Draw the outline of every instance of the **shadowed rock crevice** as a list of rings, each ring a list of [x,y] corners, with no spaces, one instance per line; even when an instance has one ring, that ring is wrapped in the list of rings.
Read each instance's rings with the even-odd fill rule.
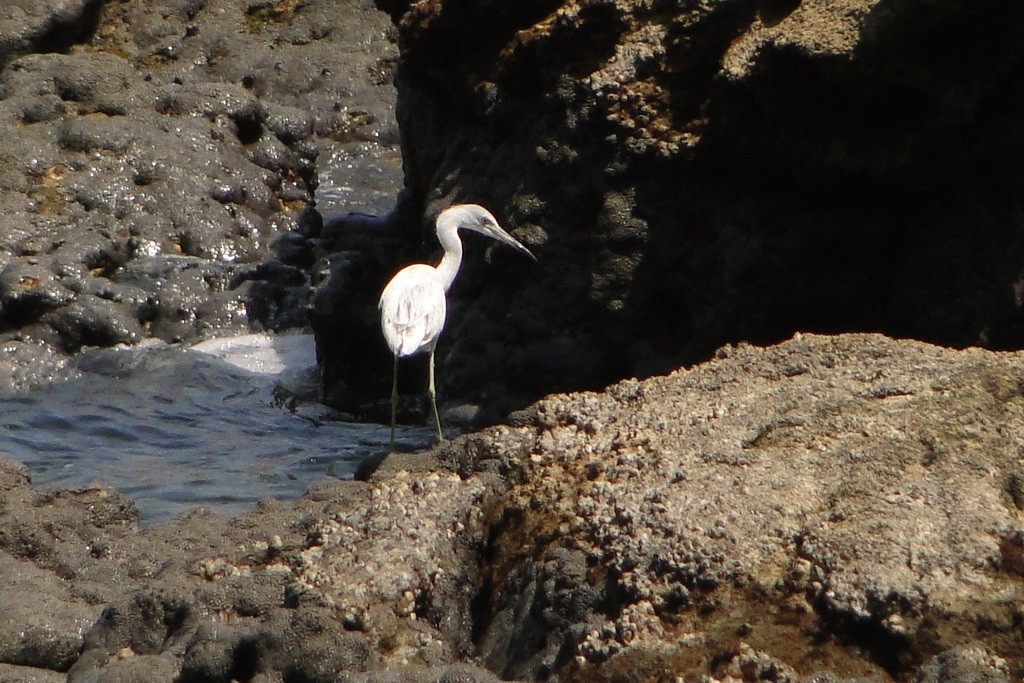
[[[518,3],[508,3],[492,0],[486,0],[473,6],[474,22],[466,22],[464,12],[466,8],[455,3],[422,3],[411,7],[409,11],[397,8],[392,9],[392,16],[398,18],[407,31],[406,38],[400,38],[400,48],[407,47],[415,57],[400,63],[400,69],[407,69],[406,76],[411,79],[429,78],[434,86],[448,89],[453,94],[464,92],[466,87],[472,88],[480,80],[489,78],[499,55],[521,30],[528,29],[538,22],[546,20],[561,4],[560,0],[528,0]],[[434,80],[436,76],[446,71],[460,76],[458,81]],[[387,2],[377,2],[378,6],[386,6]]]
[[[787,17],[800,5],[802,0],[759,0],[757,7],[757,11],[758,17],[763,24],[769,27],[777,25]]]
[[[252,680],[257,673],[260,649],[259,642],[255,638],[239,639],[239,641],[233,649],[231,655],[232,664],[227,679],[232,680],[247,681]],[[183,671],[183,677],[187,680],[189,674]]]
[[[397,23],[402,58],[397,72],[408,219],[397,222],[414,258],[432,255],[431,217],[447,203],[472,200],[486,205],[540,260],[527,274],[468,257],[438,352],[440,395],[452,404],[476,406],[476,420],[487,422],[552,390],[599,387],[623,376],[645,376],[708,358],[723,342],[777,342],[796,331],[879,331],[957,346],[1024,347],[1021,289],[1024,230],[1018,198],[1024,185],[1024,142],[1013,115],[1024,103],[1024,48],[1013,38],[1024,31],[1024,9],[1004,2],[931,4],[901,0],[855,0],[758,3],[738,0],[718,3],[551,3],[492,32],[494,8],[453,2],[382,3]],[[454,26],[481,30],[486,39],[459,42],[457,59],[450,50]],[[338,386],[351,385],[330,351],[323,358]],[[333,395],[340,403],[359,403],[341,388]]]
[[[801,337],[767,351],[723,348],[716,361],[667,377],[615,385],[603,394],[579,394],[540,402],[511,430],[503,426],[462,441],[488,472],[504,459],[510,487],[489,506],[490,540],[484,563],[488,576],[476,601],[475,641],[487,666],[507,678],[536,679],[551,675],[584,680],[647,680],[666,671],[755,680],[800,680],[818,673],[853,679],[909,680],[952,650],[976,641],[984,655],[963,670],[1008,681],[1021,669],[1019,619],[1021,550],[1017,508],[1005,505],[1004,481],[1014,470],[1017,450],[1009,433],[1023,418],[1010,358],[977,350],[960,353],[868,336]],[[969,561],[948,558],[973,546],[984,555]],[[686,385],[685,398],[661,390],[678,382]],[[733,369],[747,376],[739,390]],[[967,494],[968,479],[983,488]],[[955,370],[942,359],[962,358]],[[965,516],[953,522],[943,509]],[[479,449],[488,433],[494,445]]]
[[[68,0],[56,1],[12,0],[7,6],[10,19],[5,27],[0,30],[0,72],[12,58],[29,53],[60,53],[68,51],[72,46],[88,42],[97,31],[105,0]]]
[[[622,11],[613,3],[595,3],[584,6],[576,16],[554,14],[535,26],[528,26],[503,48],[502,58],[493,65],[498,76],[493,79],[501,90],[517,97],[544,98],[550,88],[557,87],[559,74],[552,73],[547,66],[552,63],[563,64],[564,74],[576,78],[592,73],[614,55],[616,48],[628,26]]]
[[[64,17],[59,16],[55,17],[40,36],[34,46],[34,50],[40,52],[64,52],[74,45],[87,42],[91,39],[98,27],[105,0],[87,0],[82,6],[80,14]]]
[[[935,633],[928,628],[929,619],[922,618],[923,627],[912,637],[895,632],[877,619],[860,619],[847,615],[830,613],[823,602],[818,602],[818,628],[812,641],[831,642],[852,652],[861,652],[894,679],[904,678],[911,674],[926,660],[941,650],[940,640]],[[876,611],[885,612],[887,607],[875,606]]]

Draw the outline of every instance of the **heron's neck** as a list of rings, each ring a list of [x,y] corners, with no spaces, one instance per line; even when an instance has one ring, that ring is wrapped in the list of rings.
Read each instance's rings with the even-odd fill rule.
[[[444,254],[436,270],[442,281],[445,292],[449,291],[458,273],[463,257],[463,248],[461,240],[458,235],[458,223],[446,220],[442,215],[437,224],[437,236],[444,250]]]

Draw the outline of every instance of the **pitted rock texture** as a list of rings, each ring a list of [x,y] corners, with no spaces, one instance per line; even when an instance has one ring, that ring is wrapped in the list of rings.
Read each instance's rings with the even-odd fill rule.
[[[1021,606],[1024,602],[1024,478],[1018,446],[1024,438],[1024,354],[950,350],[873,335],[806,336],[771,348],[725,347],[708,363],[663,377],[618,383],[605,392],[551,396],[515,416],[514,423],[459,438],[431,452],[390,455],[365,481],[325,482],[295,502],[266,502],[234,520],[201,511],[140,532],[132,502],[100,484],[72,491],[32,490],[25,467],[0,459],[0,595],[7,610],[0,622],[0,676],[49,682],[62,671],[70,682],[272,681],[387,682],[530,680],[631,681],[915,681],[919,683],[1010,682],[1024,677]]]
[[[298,582],[333,608],[350,627],[367,633],[378,646],[388,645],[384,663],[406,664],[412,659],[434,664],[471,653],[471,588],[479,584],[477,551],[484,535],[480,505],[490,483],[484,477],[466,481],[451,473],[399,474],[376,484],[366,507],[341,511],[313,528],[297,574]]]
[[[387,19],[368,2],[253,3],[242,0],[181,1],[143,0],[136,2],[14,2],[0,32],[0,204],[5,223],[0,235],[0,341],[11,345],[44,344],[59,367],[62,355],[90,346],[136,343],[150,336],[169,341],[192,341],[217,334],[304,325],[313,240],[321,225],[313,212],[318,157],[394,145],[397,139],[391,81],[394,56]],[[48,368],[15,358],[1,389],[17,389],[46,381]]]
[[[875,330],[952,346],[1022,347],[1021,286],[1024,145],[1015,114],[1024,104],[1024,7],[1004,1],[923,3],[912,0],[694,1],[536,0],[521,3],[377,0],[398,26],[401,56],[396,80],[409,216],[396,224],[406,247],[385,257],[375,286],[347,289],[350,301],[374,290],[403,262],[437,256],[430,219],[449,202],[483,203],[539,257],[530,268],[496,249],[489,264],[475,242],[452,294],[448,325],[438,352],[440,395],[451,405],[478,404],[485,422],[552,391],[602,387],[619,378],[655,374],[706,358],[723,343],[778,341],[797,331]],[[388,357],[370,356],[377,369],[346,366],[344,345],[324,357],[340,403],[387,395]],[[369,313],[367,326],[355,336],[376,334]]]
[[[518,428],[496,428],[450,449],[448,457],[461,468],[505,472],[513,486],[491,510],[489,579],[480,653],[487,665],[504,677],[532,679],[556,673],[574,680],[647,680],[658,672],[687,677],[699,671],[752,681],[746,664],[727,665],[729,652],[781,672],[775,680],[797,680],[820,671],[875,680],[906,677],[940,651],[975,644],[1003,679],[1024,676],[1024,643],[1018,626],[1024,594],[1022,468],[1017,445],[1024,434],[1024,406],[1019,383],[1024,357],[976,350],[958,352],[875,336],[806,337],[771,348],[726,348],[706,364],[665,377],[619,383],[604,393],[549,397],[535,405]]]
[[[140,533],[136,510],[129,500],[102,485],[71,491],[33,491],[25,467],[0,458],[0,596],[6,609],[0,623],[0,680],[9,681],[67,680],[73,683],[280,681],[477,681],[489,683],[497,678],[471,663],[471,602],[478,584],[479,549],[483,546],[480,500],[494,480],[480,477],[465,481],[445,470],[415,479],[407,475],[371,485],[363,482],[327,482],[297,502],[260,504],[253,512],[233,520],[201,511]]]

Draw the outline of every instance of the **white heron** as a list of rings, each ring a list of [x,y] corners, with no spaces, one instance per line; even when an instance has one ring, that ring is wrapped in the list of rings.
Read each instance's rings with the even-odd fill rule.
[[[487,209],[475,204],[459,204],[447,208],[438,215],[435,223],[437,237],[445,252],[438,266],[420,263],[409,265],[398,272],[383,289],[379,304],[382,330],[386,341],[394,356],[394,366],[391,399],[391,446],[394,450],[397,409],[397,380],[399,359],[425,351],[429,352],[429,372],[428,391],[439,440],[444,441],[436,400],[434,369],[434,354],[438,339],[446,320],[446,296],[458,273],[463,257],[463,245],[457,231],[464,229],[485,235],[510,246],[536,260],[528,249],[501,228],[495,218]]]

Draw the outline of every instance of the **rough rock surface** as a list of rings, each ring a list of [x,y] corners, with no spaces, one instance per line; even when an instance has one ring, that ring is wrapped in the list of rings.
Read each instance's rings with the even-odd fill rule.
[[[398,100],[409,218],[398,223],[406,247],[381,266],[381,279],[401,261],[437,253],[428,220],[449,201],[485,203],[540,259],[533,267],[497,250],[486,265],[476,241],[452,294],[451,316],[438,353],[440,394],[450,402],[484,405],[484,420],[553,391],[601,386],[627,376],[646,376],[707,358],[717,346],[742,340],[765,344],[802,331],[879,330],[955,346],[1022,347],[1022,301],[1024,146],[1017,115],[1024,102],[1024,6],[1003,0],[934,3],[911,0],[727,0],[722,2],[533,0],[519,3],[380,0],[399,30]],[[374,371],[344,365],[350,350],[343,343],[325,357],[339,403],[386,395],[388,370],[386,356]],[[355,284],[350,299],[379,288]]]
[[[0,673],[46,682],[65,670],[69,681],[486,681],[516,679],[639,681],[1011,681],[1024,677],[1024,471],[1018,447],[1024,439],[1024,354],[952,350],[872,335],[805,336],[771,348],[725,347],[708,363],[663,377],[618,383],[605,392],[551,396],[517,415],[512,423],[458,439],[430,453],[394,454],[364,481],[325,483],[296,502],[263,504],[235,520],[201,512],[140,533],[131,501],[100,485],[73,491],[33,491],[24,467],[0,460],[0,595],[7,610],[0,624]]]
[[[1013,3],[925,3],[900,0],[773,2],[378,1],[397,24],[403,58],[398,77],[407,190],[391,216],[319,220],[306,210],[317,191],[314,160],[327,151],[359,163],[393,141],[388,30],[368,2],[207,0],[14,1],[0,31],[0,366],[6,391],[62,373],[61,353],[144,338],[191,339],[219,330],[300,324],[308,287],[336,404],[364,404],[388,370],[373,311],[381,282],[398,264],[431,251],[426,219],[451,200],[486,202],[542,259],[535,268],[471,243],[441,355],[442,389],[461,413],[489,420],[550,390],[593,386],[708,356],[723,340],[775,340],[795,329],[877,328],[957,344],[1020,345],[1020,289],[1022,9]],[[141,532],[133,503],[100,483],[69,491],[32,489],[25,468],[0,458],[0,680],[93,682],[492,681],[500,678],[639,681],[676,676],[688,681],[1007,681],[1024,679],[1024,463],[1024,355],[952,350],[877,336],[807,337],[769,348],[726,347],[711,362],[656,379],[622,381],[605,392],[550,396],[497,427],[424,454],[394,454],[364,481],[325,483],[296,502],[264,504],[233,520],[202,512]]]
[[[877,679],[904,677],[942,650],[976,645],[921,668],[920,680],[932,680],[943,667],[987,671],[999,681],[1024,675],[1021,601],[1024,596],[1022,466],[1018,445],[1024,433],[1024,403],[1020,387],[1024,357],[973,350],[958,352],[875,336],[801,337],[774,348],[725,348],[709,363],[662,378],[616,384],[605,393],[549,397],[530,409],[522,427],[497,429],[447,452],[454,459],[473,452],[472,470],[499,468],[516,483],[491,511],[489,568],[480,656],[503,676],[533,678],[555,670],[586,680],[640,680],[664,670],[685,674],[701,671],[755,681],[754,668]],[[982,680],[964,672],[948,680]],[[795,675],[780,673],[773,680],[795,680]]]
[[[340,482],[312,490],[305,498],[288,504],[268,503],[235,520],[201,512],[140,534],[133,504],[101,485],[73,491],[32,491],[24,466],[0,459],[0,594],[6,610],[0,624],[0,679],[49,682],[65,671],[70,682],[273,681],[494,681],[493,674],[466,663],[447,666],[469,652],[469,602],[477,571],[470,540],[480,538],[480,515],[476,503],[484,484],[443,472],[415,482],[401,477],[373,486],[359,482]]]
[[[5,346],[3,390],[16,389],[44,382],[60,370],[63,354],[88,346],[131,344],[150,336],[170,341],[191,341],[218,333],[306,324],[303,291],[308,290],[312,248],[320,223],[310,210],[317,187],[316,161],[333,155],[372,156],[397,143],[391,80],[395,52],[387,19],[368,2],[249,2],[245,0],[13,1],[0,24],[0,180],[0,341]]]

